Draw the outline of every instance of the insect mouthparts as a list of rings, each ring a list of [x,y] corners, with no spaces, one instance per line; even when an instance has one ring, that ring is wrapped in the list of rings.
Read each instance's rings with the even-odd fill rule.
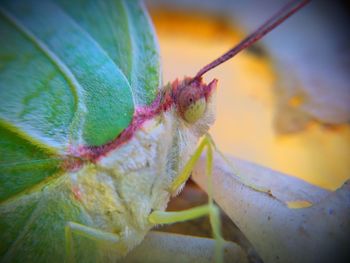
[[[252,45],[274,29],[288,18],[310,2],[310,0],[304,0],[302,1],[290,1],[284,6],[274,15],[259,27],[259,28],[244,39],[237,45],[213,61],[202,68],[190,82],[191,83],[202,78],[200,77],[210,70],[225,62],[233,57],[241,51]]]

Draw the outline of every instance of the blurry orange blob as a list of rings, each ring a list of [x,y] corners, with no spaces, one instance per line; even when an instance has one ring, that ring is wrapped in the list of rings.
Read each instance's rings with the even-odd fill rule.
[[[217,119],[210,132],[213,136],[218,146],[222,151],[233,155],[303,179],[319,186],[330,189],[335,189],[350,177],[350,129],[348,125],[329,127],[311,120],[307,120],[303,128],[293,132],[281,134],[275,131],[274,121],[277,111],[281,114],[281,108],[277,101],[278,93],[276,87],[278,76],[271,60],[263,49],[255,47],[242,52],[234,58],[205,75],[207,83],[216,77],[219,81],[219,88],[217,94]],[[243,32],[223,20],[199,14],[188,14],[172,12],[161,10],[150,10],[156,28],[161,52],[164,84],[178,78],[186,76],[194,76],[199,69],[216,58],[236,44],[245,36]],[[297,107],[303,103],[304,97],[295,97],[286,102],[287,107]],[[293,118],[285,118],[286,122],[293,122]]]

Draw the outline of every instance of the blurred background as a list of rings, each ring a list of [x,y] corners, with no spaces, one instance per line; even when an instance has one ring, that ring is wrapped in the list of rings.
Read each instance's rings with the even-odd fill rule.
[[[350,177],[350,66],[350,34],[346,27],[350,24],[348,6],[340,2],[332,1],[314,1],[284,23],[257,44],[205,75],[204,80],[209,81],[216,77],[219,81],[219,88],[217,94],[217,120],[210,132],[221,150],[237,157],[254,162],[290,175],[296,176],[321,187],[334,190]],[[182,0],[178,1],[162,0],[150,0],[146,3],[151,15],[159,41],[162,60],[163,76],[163,84],[187,76],[193,76],[201,68],[235,45],[277,11],[287,1],[224,1]]]

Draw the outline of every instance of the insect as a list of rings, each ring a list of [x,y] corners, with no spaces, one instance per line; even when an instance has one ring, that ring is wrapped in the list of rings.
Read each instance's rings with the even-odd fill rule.
[[[209,214],[212,224],[214,236],[217,241],[216,254],[217,261],[222,261],[220,226],[218,216],[218,211],[211,198],[207,205],[179,212],[164,212],[170,197],[179,192],[190,175],[191,169],[202,152],[206,150],[208,155],[207,171],[210,176],[213,144],[207,132],[214,119],[214,95],[218,83],[215,79],[206,85],[202,80],[202,75],[260,39],[308,2],[291,2],[238,45],[199,71],[195,77],[175,81],[157,90],[160,84],[158,55],[152,29],[142,4],[135,1],[87,1],[83,6],[74,1],[45,1],[39,4],[34,1],[2,1],[0,7],[0,31],[5,41],[1,45],[0,83],[1,101],[0,111],[1,157],[0,219],[1,235],[0,254],[3,262],[25,262],[70,261],[91,262],[120,259],[141,242],[145,235],[154,225],[182,221]],[[125,34],[125,38],[115,38]]]

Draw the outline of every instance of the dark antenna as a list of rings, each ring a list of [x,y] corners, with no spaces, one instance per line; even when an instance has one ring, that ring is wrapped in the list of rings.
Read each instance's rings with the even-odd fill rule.
[[[256,30],[234,47],[215,60],[204,67],[197,73],[193,80],[199,79],[202,75],[226,61],[230,59],[242,50],[250,46],[259,40],[264,36],[271,31],[296,12],[310,2],[310,0],[305,0],[301,1],[291,1],[288,3],[280,10]]]

